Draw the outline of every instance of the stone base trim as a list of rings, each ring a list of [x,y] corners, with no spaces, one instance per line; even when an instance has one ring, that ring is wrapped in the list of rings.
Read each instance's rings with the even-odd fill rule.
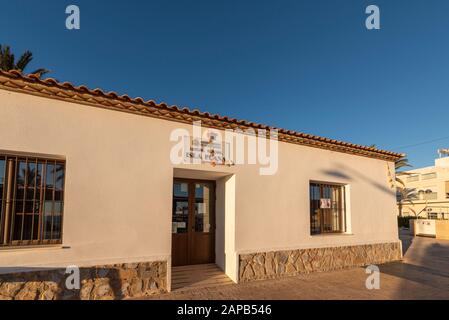
[[[33,271],[0,275],[0,300],[104,300],[136,298],[167,292],[167,262],[163,261],[153,262],[129,263],[104,266],[80,267],[80,290],[69,290],[66,286],[66,279],[71,274],[65,274],[66,269],[56,269],[41,271]]]
[[[402,255],[400,242],[386,243],[363,245],[335,247],[304,249],[246,254],[240,255],[239,262],[239,280],[243,282],[255,280],[270,279],[285,276],[291,276],[305,273],[329,271],[372,264],[380,264],[393,261],[397,261],[402,259]]]

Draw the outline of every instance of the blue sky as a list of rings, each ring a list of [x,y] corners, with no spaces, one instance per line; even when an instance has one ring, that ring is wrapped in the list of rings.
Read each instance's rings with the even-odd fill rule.
[[[34,53],[35,59],[29,69],[44,67],[52,70],[51,78],[115,91],[167,103],[328,137],[407,153],[415,167],[432,165],[437,148],[449,147],[449,18],[449,1],[441,0],[426,1],[290,0],[196,0],[192,1],[150,0],[105,1],[23,0],[8,1],[0,0],[0,43],[10,45],[17,54],[29,49]],[[76,3],[81,9],[81,31],[70,31],[65,28],[65,7]],[[377,4],[381,11],[381,30],[369,31],[365,28],[365,7],[370,4]]]

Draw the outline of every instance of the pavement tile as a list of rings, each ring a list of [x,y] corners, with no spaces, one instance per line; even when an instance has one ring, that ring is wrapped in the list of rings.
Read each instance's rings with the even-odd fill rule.
[[[199,288],[149,297],[148,299],[183,299],[188,300],[192,299],[201,300],[205,299],[222,300],[276,300],[280,299],[291,300],[330,299],[345,300],[360,299],[364,300],[379,299],[449,299],[449,241],[424,238],[414,238],[405,236],[404,241],[412,241],[406,252],[403,261],[378,266],[381,272],[380,290],[368,290],[365,286],[367,275],[364,268],[358,268],[321,273],[316,273],[272,280],[257,281],[239,284],[233,284],[212,288]]]

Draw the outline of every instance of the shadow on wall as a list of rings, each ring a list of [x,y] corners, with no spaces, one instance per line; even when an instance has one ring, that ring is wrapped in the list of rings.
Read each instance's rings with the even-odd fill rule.
[[[324,170],[323,173],[327,174],[325,175],[330,175],[330,176],[346,180],[350,181],[351,179],[352,181],[351,177],[344,173],[336,170]]]
[[[342,179],[349,181],[353,180],[356,178],[362,180],[380,190],[390,195],[396,196],[394,190],[389,188],[364,174],[364,173],[358,171],[350,167],[340,163],[335,164],[337,170],[323,170],[323,173],[337,178]]]
[[[166,292],[166,262],[152,262],[148,263],[132,263],[101,267],[79,268],[80,282],[80,290],[68,289],[66,284],[67,278],[71,284],[73,276],[66,274],[66,269],[51,269],[43,270],[30,268],[21,273],[0,274],[0,300],[113,300],[144,297],[154,294]]]

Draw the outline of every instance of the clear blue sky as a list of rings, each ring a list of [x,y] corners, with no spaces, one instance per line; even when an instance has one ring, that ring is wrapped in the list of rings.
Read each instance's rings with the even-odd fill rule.
[[[426,1],[288,0],[198,0],[190,1],[158,0],[96,1],[32,0],[10,1],[0,0],[0,43],[10,45],[17,54],[29,48],[36,57],[29,69],[44,67],[52,70],[51,76],[61,80],[110,90],[220,114],[366,145],[375,144],[379,147],[408,153],[413,166],[432,165],[437,148],[449,146],[449,1],[441,0]],[[381,31],[368,31],[365,27],[365,7],[370,4],[379,5],[381,12]],[[65,7],[76,3],[81,9],[81,31],[65,30]],[[433,139],[441,139],[431,143],[419,144]],[[405,148],[398,147],[421,144]]]

